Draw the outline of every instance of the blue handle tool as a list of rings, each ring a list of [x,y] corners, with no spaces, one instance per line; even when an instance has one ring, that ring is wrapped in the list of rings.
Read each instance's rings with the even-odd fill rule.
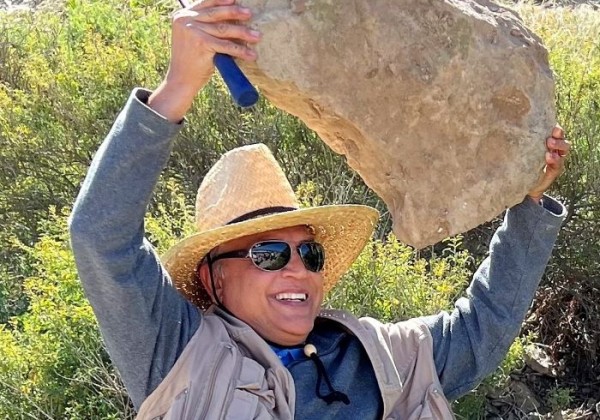
[[[259,94],[243,73],[231,56],[219,53],[215,55],[214,60],[215,67],[217,68],[226,84],[236,104],[241,107],[249,107],[254,105],[258,100]],[[187,7],[186,0],[179,0],[179,2],[183,8]]]
[[[249,81],[231,56],[219,53],[214,56],[214,62],[229,90],[236,104],[241,107],[249,107],[254,105],[258,100],[259,96],[257,91]]]

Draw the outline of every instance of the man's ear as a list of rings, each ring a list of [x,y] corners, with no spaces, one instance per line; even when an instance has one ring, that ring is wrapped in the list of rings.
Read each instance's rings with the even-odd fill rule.
[[[205,260],[197,266],[196,274],[200,282],[204,288],[208,293],[208,294],[212,296],[212,291],[210,279],[209,269],[208,265]]]
[[[197,275],[202,285],[207,292],[210,297],[212,302],[215,303],[215,295],[213,292],[211,281],[211,274],[209,269],[209,265],[205,260],[197,267]],[[222,280],[215,271],[219,271],[213,269],[213,274],[212,272],[215,287],[218,298],[221,299],[222,288],[221,286]]]

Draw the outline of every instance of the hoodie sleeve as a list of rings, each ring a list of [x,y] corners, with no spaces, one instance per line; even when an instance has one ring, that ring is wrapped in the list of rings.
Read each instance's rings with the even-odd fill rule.
[[[198,327],[201,319],[199,311],[175,290],[153,247],[144,237],[144,216],[157,180],[168,159],[175,136],[180,130],[182,124],[172,124],[145,105],[151,92],[137,88],[130,97],[106,138],[95,155],[75,203],[69,223],[72,248],[81,282],[95,313],[108,351],[123,380],[136,409],[164,378]]]
[[[471,390],[487,375],[495,370],[504,358],[510,346],[520,330],[521,324],[531,304],[536,289],[544,272],[566,211],[562,204],[546,196],[542,199],[543,205],[538,205],[528,198],[507,211],[502,225],[491,240],[488,257],[477,270],[464,298],[457,300],[453,312],[420,318],[429,328],[433,336],[435,365],[447,398],[452,400]]]

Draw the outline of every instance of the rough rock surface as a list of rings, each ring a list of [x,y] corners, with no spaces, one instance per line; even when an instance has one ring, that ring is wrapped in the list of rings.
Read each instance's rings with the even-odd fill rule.
[[[386,203],[394,219],[394,231],[403,242],[422,247],[471,228],[496,216],[504,209],[521,201],[538,177],[544,161],[545,141],[555,122],[553,77],[548,65],[547,54],[539,39],[526,28],[514,12],[484,0],[240,0],[254,10],[255,18],[251,25],[263,32],[263,39],[257,48],[260,59],[254,65],[243,64],[243,70],[273,104],[299,117],[335,151],[346,156],[349,164]]]

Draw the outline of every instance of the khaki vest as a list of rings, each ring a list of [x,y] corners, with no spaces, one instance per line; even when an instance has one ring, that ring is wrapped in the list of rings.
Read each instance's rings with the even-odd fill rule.
[[[195,419],[293,419],[295,411],[295,390],[292,376],[265,341],[244,323],[218,309],[211,309],[205,313],[198,329],[169,373],[156,389],[143,403],[138,414],[138,419],[190,420]],[[435,369],[431,334],[426,326],[415,319],[395,324],[384,324],[371,318],[358,319],[345,312],[325,309],[319,316],[338,322],[355,334],[363,345],[372,363],[381,392],[384,406],[383,419],[454,419],[453,414],[443,392]]]

